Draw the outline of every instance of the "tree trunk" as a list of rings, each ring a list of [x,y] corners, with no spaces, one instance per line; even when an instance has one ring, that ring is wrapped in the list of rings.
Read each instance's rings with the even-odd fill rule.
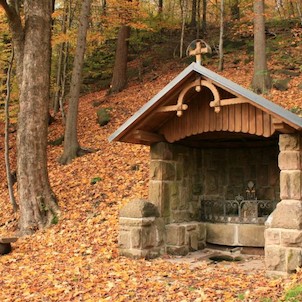
[[[254,3],[254,74],[252,84],[253,90],[257,93],[264,93],[268,91],[271,87],[271,80],[267,66],[266,54],[265,31],[264,6],[264,0],[255,0]]]
[[[201,19],[200,16],[201,18],[200,13],[200,6],[201,0],[198,0],[197,3],[197,17],[196,32],[196,39],[200,39],[200,23]]]
[[[56,199],[50,187],[47,169],[47,139],[49,92],[50,82],[49,74],[50,66],[50,43],[51,21],[51,2],[46,0],[28,0],[24,1],[25,21],[25,33],[22,84],[20,94],[20,107],[18,119],[17,146],[17,171],[18,187],[20,210],[20,220],[19,225],[21,234],[30,234],[37,230],[48,226],[52,223],[56,222],[58,213],[58,207]]]
[[[13,2],[12,5],[9,1],[9,5],[5,0],[0,0],[0,4],[4,9],[8,18],[9,27],[12,34],[12,38],[14,51],[16,62],[16,71],[19,90],[20,92],[21,88],[22,80],[23,66],[24,44],[24,33],[21,21],[19,14],[19,7],[15,7]]]
[[[130,27],[126,25],[122,25],[120,28],[118,33],[117,46],[114,65],[112,81],[110,92],[117,92],[122,91],[125,87],[127,83],[127,65],[128,49],[130,33]]]
[[[158,15],[161,15],[163,11],[163,0],[159,0],[158,9]]]
[[[183,56],[184,37],[185,35],[185,25],[187,13],[187,0],[182,0],[180,1],[181,5],[181,16],[182,24],[181,29],[180,46],[180,50],[179,48],[180,53],[179,57],[182,58]]]
[[[195,28],[196,27],[196,23],[197,9],[197,0],[192,0],[192,4],[191,19],[190,26]]]
[[[85,0],[82,2],[81,13],[79,23],[78,37],[75,56],[73,67],[71,82],[69,105],[68,108],[66,123],[64,138],[64,151],[59,161],[62,164],[67,164],[79,155],[80,147],[78,140],[77,132],[78,110],[79,97],[80,93],[80,89],[82,77],[82,70],[86,45],[86,40],[87,32],[89,24],[89,18],[90,12],[91,0]]]
[[[224,30],[224,0],[221,0],[220,15],[220,30],[219,47],[219,63],[218,70],[221,71],[223,70],[224,64],[223,44]]]
[[[202,16],[202,35],[204,36],[206,35],[207,27],[207,0],[202,0],[203,5]]]
[[[54,98],[53,104],[54,114],[58,113],[60,104],[59,103],[60,95],[62,87],[61,88],[62,76],[63,55],[63,51],[67,42],[63,42],[59,45],[58,54],[57,70],[56,75],[56,82]],[[62,24],[62,33],[66,35],[67,29],[67,24],[68,20],[67,19],[68,13],[68,9],[70,9],[66,3],[66,0],[64,2],[64,6]]]
[[[10,86],[10,81],[12,68],[14,57],[14,52],[12,49],[12,53],[7,73],[7,82],[6,80],[7,93],[5,103],[5,163],[7,179],[7,183],[9,194],[10,201],[12,205],[14,213],[15,212],[17,212],[18,208],[19,208],[16,202],[13,190],[13,183],[11,171],[10,167],[9,150],[9,128],[10,122],[9,111],[10,91],[11,91]]]
[[[301,6],[301,2],[297,2],[296,5],[298,13],[298,15],[300,19],[300,25],[302,25],[302,19]]]
[[[231,4],[231,11],[232,19],[235,20],[239,20],[240,18],[240,11],[239,2],[241,1],[237,0],[233,0]]]
[[[107,11],[107,4],[106,0],[101,0],[102,10],[102,15],[105,16],[106,16],[107,12],[106,9]]]

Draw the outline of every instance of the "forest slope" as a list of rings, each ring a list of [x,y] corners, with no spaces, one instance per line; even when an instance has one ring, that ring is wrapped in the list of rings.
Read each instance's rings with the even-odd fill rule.
[[[38,232],[32,236],[21,238],[13,245],[14,249],[11,254],[0,257],[0,301],[173,301],[241,301],[245,295],[247,301],[277,301],[282,295],[285,286],[293,282],[302,282],[302,273],[298,272],[286,280],[281,278],[273,279],[267,278],[264,270],[247,272],[234,265],[226,267],[219,264],[213,266],[205,264],[192,268],[185,264],[172,264],[164,259],[146,260],[133,260],[118,256],[117,246],[118,228],[118,212],[122,205],[133,198],[147,197],[148,185],[148,148],[143,146],[108,142],[108,137],[128,118],[181,71],[186,66],[182,63],[168,62],[144,77],[143,82],[131,82],[126,90],[116,95],[107,96],[105,91],[96,92],[82,97],[80,101],[79,128],[79,139],[82,146],[98,150],[75,160],[70,165],[62,166],[56,161],[62,152],[62,146],[48,146],[50,180],[53,189],[58,198],[61,209],[61,216],[58,223],[49,229]],[[0,236],[10,235],[14,232],[16,225],[16,218],[11,209],[6,186],[3,147],[3,124],[1,121],[0,136]],[[298,86],[302,83],[302,74],[291,77],[288,91],[279,91],[274,89],[265,97],[289,109],[302,108],[302,93]],[[225,70],[222,75],[245,87],[249,87],[252,75],[252,62],[244,63],[246,54],[239,54],[235,59],[231,56],[226,57]],[[106,126],[99,127],[96,120],[96,110],[101,107],[109,108],[112,119]],[[56,139],[63,134],[62,121],[58,118],[49,128],[49,141]],[[278,78],[280,74],[276,71],[286,68],[283,63],[272,58],[269,63]],[[14,169],[15,165],[14,141],[12,140],[11,156]],[[208,60],[207,67],[216,72],[216,65]],[[301,47],[295,49],[292,55],[296,55],[302,51]]]

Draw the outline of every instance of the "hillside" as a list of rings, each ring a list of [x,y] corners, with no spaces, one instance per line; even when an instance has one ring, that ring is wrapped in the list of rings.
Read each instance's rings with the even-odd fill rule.
[[[58,223],[51,228],[37,233],[32,236],[21,238],[13,245],[14,249],[11,254],[0,257],[0,301],[173,301],[240,301],[246,297],[246,301],[278,301],[286,287],[292,282],[302,282],[302,273],[299,272],[288,279],[271,279],[266,276],[264,270],[244,271],[234,264],[227,267],[221,264],[211,265],[202,264],[193,268],[181,263],[177,264],[168,262],[165,258],[152,260],[133,260],[118,256],[117,246],[118,226],[118,212],[122,205],[133,198],[146,198],[148,194],[148,148],[143,146],[118,143],[108,143],[108,137],[128,118],[181,71],[187,65],[183,62],[169,61],[159,67],[154,66],[152,70],[145,74],[142,82],[135,80],[129,83],[128,88],[119,94],[108,96],[105,90],[83,96],[80,101],[79,128],[79,139],[82,146],[98,150],[75,160],[70,165],[62,166],[56,161],[62,152],[62,146],[48,146],[50,180],[53,189],[58,198],[61,209],[61,216]],[[283,70],[288,70],[288,59],[281,60],[277,52],[271,55],[269,65],[275,79],[282,78],[290,78],[288,91],[281,91],[274,89],[265,97],[288,109],[299,110],[302,106],[302,73],[294,66],[295,75],[285,74]],[[0,236],[6,236],[15,233],[16,221],[9,202],[6,184],[3,149],[3,122],[0,122],[0,205],[1,210],[0,223]],[[240,50],[234,59],[232,52],[226,55],[225,71],[220,74],[248,88],[251,81],[253,64],[248,53]],[[109,108],[113,119],[106,126],[100,127],[96,121],[96,110],[101,107]],[[58,117],[49,129],[49,141],[55,140],[63,134],[62,121]],[[302,51],[302,43],[283,51],[290,57],[298,57]],[[215,58],[204,61],[207,68],[216,71],[217,62]],[[13,170],[15,167],[15,153],[14,142],[12,138],[11,151]]]

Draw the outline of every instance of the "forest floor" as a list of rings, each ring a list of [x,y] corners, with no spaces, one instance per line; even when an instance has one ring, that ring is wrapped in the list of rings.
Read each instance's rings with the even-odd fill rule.
[[[117,246],[119,209],[132,198],[148,198],[149,158],[149,147],[119,143],[109,143],[108,138],[120,125],[178,74],[186,66],[182,63],[168,62],[160,67],[145,75],[142,82],[131,82],[125,91],[108,97],[105,90],[83,96],[80,101],[78,134],[81,145],[98,151],[73,160],[71,164],[64,166],[60,165],[57,160],[62,153],[62,146],[48,146],[49,174],[51,185],[59,201],[61,212],[59,222],[48,229],[40,231],[31,236],[20,238],[13,246],[12,253],[0,257],[0,301],[121,301],[285,301],[284,290],[302,282],[302,270],[288,277],[267,277],[264,268],[255,267],[248,270],[235,263],[227,265],[220,263],[214,265],[203,261],[191,265],[186,261],[171,261],[168,256],[152,260],[134,260],[119,256]],[[4,124],[0,121],[0,237],[13,235],[17,225],[17,217],[12,211],[8,196],[4,162],[3,134]],[[244,63],[247,55],[243,53],[236,57],[237,61],[230,55],[226,57],[225,70],[220,74],[249,89],[254,66],[252,62]],[[302,91],[298,87],[302,82],[302,73],[293,76],[286,91],[271,90],[265,97],[286,108],[296,110],[302,107]],[[106,126],[101,127],[97,124],[96,111],[101,107],[110,108],[111,120]],[[64,133],[61,118],[57,117],[49,129],[49,141],[56,139]],[[272,57],[269,62],[270,69],[274,70],[274,77],[281,77],[277,71],[288,67]],[[13,133],[11,143],[11,163],[15,170],[15,146]],[[291,50],[286,49],[290,56],[301,56],[302,45]],[[216,63],[206,63],[209,69],[217,71]]]

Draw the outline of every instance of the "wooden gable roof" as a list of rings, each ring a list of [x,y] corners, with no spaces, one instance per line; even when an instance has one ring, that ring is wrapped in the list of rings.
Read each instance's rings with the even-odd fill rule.
[[[236,84],[196,63],[192,63],[122,125],[109,137],[109,141],[119,141],[149,145],[155,142],[163,141],[174,142],[183,140],[190,137],[194,137],[198,140],[228,136],[262,137],[266,138],[271,137],[277,132],[286,133],[291,133],[302,130],[302,119],[295,114]]]

